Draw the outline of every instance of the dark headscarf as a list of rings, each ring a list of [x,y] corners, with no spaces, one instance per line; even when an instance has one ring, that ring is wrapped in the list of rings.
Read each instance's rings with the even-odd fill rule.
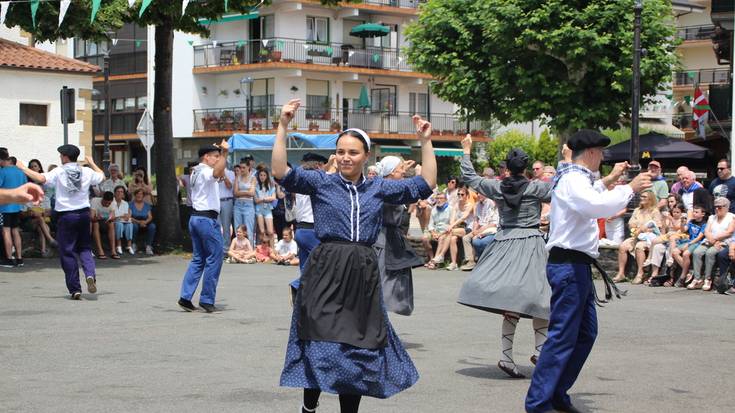
[[[530,182],[523,174],[528,164],[529,158],[527,154],[522,150],[518,148],[512,148],[509,152],[506,158],[506,164],[511,172],[510,176],[503,179],[500,185],[502,195],[506,204],[515,209],[519,207],[523,193]]]

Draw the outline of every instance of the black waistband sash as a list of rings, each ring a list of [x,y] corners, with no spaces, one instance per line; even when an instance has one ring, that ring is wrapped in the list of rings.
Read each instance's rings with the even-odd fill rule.
[[[297,300],[300,310],[297,327],[299,339],[306,340],[340,342],[361,348],[374,349],[385,347],[387,340],[387,331],[381,304],[380,278],[377,259],[373,249],[362,244],[339,241],[322,242],[310,253],[309,260],[302,276]]]
[[[612,299],[614,293],[617,298],[620,299],[627,294],[627,291],[622,291],[617,287],[613,281],[602,267],[597,260],[582,252],[574,250],[552,247],[549,252],[548,263],[555,264],[571,263],[576,264],[585,264],[593,266],[597,269],[601,276],[605,285],[605,300],[601,300],[598,296],[596,289],[593,287],[595,298],[595,303],[600,306]]]
[[[214,220],[217,220],[219,215],[217,211],[211,210],[201,211],[193,210],[191,214],[193,216],[198,216],[210,218]]]

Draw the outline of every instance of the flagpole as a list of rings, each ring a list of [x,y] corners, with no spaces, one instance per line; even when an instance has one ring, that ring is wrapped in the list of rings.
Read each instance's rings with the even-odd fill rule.
[[[629,177],[635,176],[639,173],[641,168],[639,162],[639,132],[640,98],[640,70],[641,48],[640,42],[641,26],[642,0],[636,0],[634,7],[635,18],[634,21],[634,42],[633,46],[634,50],[633,61],[632,107],[631,114],[631,129],[629,169]]]
[[[732,93],[731,106],[731,110],[730,143],[730,161],[732,162],[734,158],[735,154],[735,139],[733,139],[733,129],[735,121],[735,56],[735,40],[731,44],[731,56],[730,60],[731,70],[730,84]],[[734,18],[734,28],[735,26],[735,16]]]

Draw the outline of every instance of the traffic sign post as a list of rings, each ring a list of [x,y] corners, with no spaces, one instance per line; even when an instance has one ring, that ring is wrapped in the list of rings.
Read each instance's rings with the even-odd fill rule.
[[[153,121],[152,117],[148,109],[146,108],[139,122],[136,130],[138,136],[146,151],[147,173],[149,182],[150,182],[151,167],[150,156],[150,151],[155,142],[154,134]]]

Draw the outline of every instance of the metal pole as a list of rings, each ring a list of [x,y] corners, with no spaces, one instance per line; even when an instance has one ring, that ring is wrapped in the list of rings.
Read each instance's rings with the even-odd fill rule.
[[[731,53],[730,62],[731,62],[730,69],[730,85],[732,94],[731,101],[731,112],[730,141],[730,160],[732,163],[735,158],[735,139],[733,139],[733,123],[735,120],[735,20],[734,18],[733,32],[731,37],[730,48]]]
[[[248,93],[246,97],[246,133],[249,134],[249,127],[251,96],[252,88],[251,86],[252,82],[248,82]]]
[[[68,128],[67,113],[69,109],[66,106],[66,93],[67,86],[63,86],[63,87],[60,93],[61,109],[63,129],[63,141],[64,145],[68,145]]]
[[[634,43],[633,70],[632,100],[631,123],[630,155],[629,162],[631,167],[629,171],[634,174],[640,171],[639,158],[639,123],[640,101],[640,69],[641,49],[640,40],[641,26],[642,0],[636,0],[634,8],[635,17],[634,24]]]
[[[108,171],[111,161],[109,141],[110,137],[111,121],[111,107],[109,73],[110,72],[109,65],[109,55],[107,52],[104,56],[104,83],[105,105],[105,121],[104,136],[103,159],[103,167],[105,171]]]

